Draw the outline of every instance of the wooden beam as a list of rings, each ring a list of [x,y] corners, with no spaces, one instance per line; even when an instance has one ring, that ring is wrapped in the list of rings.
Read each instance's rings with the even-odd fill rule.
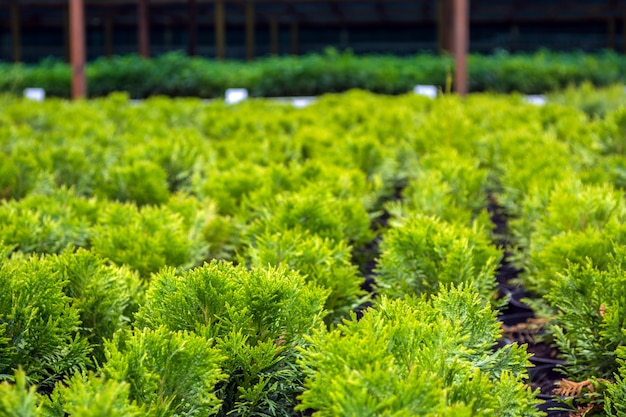
[[[196,55],[197,48],[198,34],[197,16],[198,12],[197,7],[197,0],[188,0],[188,55],[192,56]]]
[[[18,4],[12,4],[10,10],[11,27],[12,49],[13,62],[17,63],[21,61],[21,39],[20,16],[20,9]]]
[[[271,54],[275,56],[279,55],[279,22],[278,17],[275,13],[270,16],[270,30]]]
[[[148,0],[137,0],[137,21],[138,41],[138,45],[139,53],[142,57],[147,58],[150,56],[149,24]]]
[[[216,57],[221,60],[225,58],[225,17],[224,0],[216,0],[214,5],[215,9],[215,39]]]
[[[255,47],[255,19],[254,4],[253,0],[247,0],[245,4],[246,32],[246,55],[248,62],[254,59]]]
[[[86,77],[85,73],[86,51],[84,8],[83,0],[69,0],[69,6],[70,48],[72,75],[71,96],[73,100],[84,98],[86,95]]]
[[[111,58],[113,54],[113,17],[111,14],[107,14],[104,19],[104,45],[105,55],[107,58]]]
[[[299,44],[298,35],[299,28],[298,25],[298,21],[293,20],[291,24],[291,54],[293,55],[297,55],[298,53],[298,42]]]
[[[468,92],[468,78],[467,57],[469,46],[469,0],[453,0],[454,39],[455,74],[454,83],[454,90],[458,95],[465,96]]]

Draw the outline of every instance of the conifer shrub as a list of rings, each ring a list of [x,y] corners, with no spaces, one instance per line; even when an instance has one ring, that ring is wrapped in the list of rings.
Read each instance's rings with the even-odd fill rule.
[[[128,398],[143,407],[142,413],[147,416],[196,415],[217,415],[221,402],[215,395],[215,386],[227,376],[220,370],[220,364],[224,359],[220,351],[204,338],[195,334],[182,331],[172,331],[163,326],[153,329],[122,330],[116,333],[112,340],[106,342],[105,346],[106,362],[102,368],[101,373],[105,379],[129,384]]]
[[[252,217],[252,221],[245,232],[247,236],[252,237],[267,233],[279,232],[285,230],[306,231],[334,241],[344,241],[357,247],[371,241],[374,233],[370,230],[370,218],[363,204],[359,199],[352,197],[339,198],[333,195],[321,185],[303,189],[295,193],[286,193],[280,194],[256,210]]]
[[[618,373],[614,374],[615,383],[608,385],[604,394],[604,411],[608,417],[621,417],[626,415],[626,347],[620,346],[616,351],[619,368]]]
[[[103,171],[94,190],[94,194],[99,197],[124,202],[130,201],[139,205],[156,204],[161,204],[167,201],[169,194],[169,189],[166,172],[157,164],[148,160],[140,160],[127,163],[114,165]]]
[[[542,415],[535,407],[535,394],[524,382],[527,377],[526,368],[529,364],[525,347],[513,344],[496,350],[492,349],[500,335],[500,327],[492,310],[470,286],[462,285],[457,288],[444,289],[434,297],[407,297],[402,300],[393,300],[383,297],[376,307],[367,310],[361,320],[346,321],[332,330],[321,328],[309,337],[310,345],[303,347],[300,362],[306,371],[305,391],[300,397],[299,410],[310,412],[317,416],[356,415],[414,415],[535,416]]]
[[[582,261],[589,256],[600,266],[606,263],[606,255],[601,249],[611,241],[622,242],[626,238],[622,224],[626,218],[626,206],[620,193],[609,185],[585,185],[575,179],[557,184],[551,192],[542,196],[530,196],[524,204],[524,217],[510,223],[517,246],[515,260],[525,271],[521,279],[527,289],[540,295],[548,293],[551,287],[552,273],[566,267],[567,260],[574,261]],[[602,241],[599,247],[594,247],[593,241]]]
[[[410,295],[433,294],[437,292],[441,285],[459,284],[464,283],[478,292],[485,301],[493,298],[496,284],[495,273],[502,255],[502,251],[492,245],[485,233],[481,230],[448,223],[437,218],[417,215],[385,231],[380,245],[381,253],[375,270],[378,274],[376,281],[381,293],[393,298],[400,298]]]
[[[89,366],[90,347],[87,339],[80,335],[80,312],[73,304],[73,300],[64,292],[69,282],[61,276],[49,259],[33,257],[14,257],[10,259],[0,259],[0,378],[5,379],[14,374],[18,367],[22,367],[29,381],[43,392],[49,392],[56,382],[65,378],[77,371],[84,370]]]
[[[12,384],[6,379],[7,375],[1,375],[4,381],[0,382],[0,416],[5,417],[19,416],[22,417],[34,417],[42,415],[39,403],[41,398],[36,392],[36,385],[29,386],[27,383],[26,373],[21,369],[16,369]]]
[[[100,365],[104,360],[104,339],[111,339],[114,333],[130,323],[132,313],[136,311],[143,298],[143,287],[137,273],[124,266],[120,267],[108,264],[106,260],[89,251],[82,249],[75,251],[67,250],[60,255],[51,258],[52,268],[58,272],[58,278],[66,283],[64,293],[72,299],[72,307],[78,310],[81,324],[79,334],[90,342],[92,349],[91,357]]]
[[[39,410],[43,416],[50,417],[81,416],[106,417],[138,417],[144,415],[150,415],[147,407],[138,406],[136,402],[130,400],[131,386],[129,382],[121,382],[111,379],[107,379],[90,372],[91,373],[78,373],[69,378],[66,383],[58,383],[52,395],[39,399]]]
[[[387,211],[398,217],[410,217],[412,213],[420,213],[424,215],[436,216],[446,221],[469,226],[474,219],[486,216],[482,213],[487,207],[486,188],[488,171],[481,168],[478,159],[460,155],[456,150],[447,148],[425,156],[419,161],[419,165],[403,191],[401,202],[394,202],[387,205]],[[488,220],[481,219],[485,226],[489,226]]]
[[[124,204],[113,202],[109,202],[103,206],[97,224],[92,227],[91,247],[94,252],[120,265],[127,265],[139,272],[142,277],[146,278],[151,274],[166,266],[181,267],[191,267],[201,262],[205,252],[205,246],[201,240],[189,236],[189,232],[182,217],[166,207],[145,206],[141,208],[129,203]]]
[[[351,248],[343,241],[336,242],[304,231],[285,230],[280,232],[258,236],[248,245],[244,245],[245,251],[241,257],[242,261],[254,267],[261,268],[268,265],[288,267],[299,272],[310,282],[329,291],[325,304],[325,309],[327,313],[326,319],[327,323],[336,322],[349,317],[350,312],[361,304],[365,298],[365,292],[360,288],[364,278],[358,276],[358,268],[352,264]]]
[[[21,200],[0,202],[0,239],[7,243],[16,245],[16,249],[24,253],[58,253],[69,246],[84,247],[88,245],[90,234],[90,218],[96,207],[94,202],[77,198],[66,190],[57,190],[51,195],[42,195],[32,194]]]
[[[296,395],[301,392],[302,372],[294,363],[299,354],[296,348],[303,344],[303,336],[322,323],[324,302],[328,292],[305,282],[302,276],[285,268],[254,268],[250,270],[221,261],[215,261],[200,267],[177,275],[174,270],[168,269],[156,274],[147,293],[147,300],[136,316],[136,326],[157,329],[162,325],[173,331],[189,331],[201,336],[207,341],[212,340],[226,358],[219,364],[228,379],[216,385],[216,394],[223,404],[219,415],[252,416],[266,415],[268,411],[277,416],[292,416]]]
[[[553,278],[554,284],[545,298],[558,313],[552,322],[554,329],[554,336],[566,362],[565,372],[570,378],[582,381],[589,378],[599,378],[612,379],[613,375],[618,372],[618,363],[616,359],[616,351],[618,347],[626,345],[626,335],[623,330],[623,324],[626,319],[626,296],[624,292],[626,277],[624,270],[626,250],[622,247],[617,249],[613,262],[604,270],[600,270],[589,261],[585,264],[572,264],[564,271]]]

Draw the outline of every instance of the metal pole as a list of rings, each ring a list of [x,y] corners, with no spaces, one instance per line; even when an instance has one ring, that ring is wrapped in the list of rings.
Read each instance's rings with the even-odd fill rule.
[[[20,10],[18,4],[13,4],[10,9],[11,25],[12,48],[13,56],[13,62],[21,62],[21,41],[20,18]]]
[[[138,41],[139,53],[143,58],[148,58],[150,54],[149,45],[149,28],[148,5],[148,0],[138,0],[137,4],[138,22]]]
[[[85,30],[84,9],[83,0],[69,0],[70,53],[72,73],[71,98],[75,100],[86,97],[86,81],[85,72],[86,50]]]
[[[216,0],[215,5],[215,30],[216,50],[216,54],[217,58],[221,60],[225,58],[225,15],[224,4],[223,0]]]
[[[614,18],[610,18],[608,19],[607,20],[607,30],[608,40],[607,45],[608,49],[615,50],[615,41],[616,27],[616,23]]]
[[[249,61],[254,60],[254,45],[255,41],[254,37],[255,33],[255,26],[254,5],[253,0],[248,0],[245,5],[246,25],[246,56]]]
[[[455,75],[454,84],[456,93],[462,96],[466,95],[468,91],[468,78],[467,57],[469,46],[469,0],[454,0],[454,8],[453,12],[454,20],[454,46],[455,68]]]

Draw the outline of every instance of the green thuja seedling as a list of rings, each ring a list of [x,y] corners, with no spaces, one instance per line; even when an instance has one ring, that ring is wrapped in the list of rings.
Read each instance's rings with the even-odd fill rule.
[[[178,275],[171,268],[154,275],[145,306],[141,307],[136,317],[136,326],[154,328],[165,326],[170,329],[194,332],[208,340],[213,340],[226,357],[221,368],[230,377],[217,385],[217,395],[224,402],[219,415],[252,416],[272,415],[279,416],[292,416],[296,395],[301,392],[302,374],[295,364],[298,354],[296,347],[303,343],[303,335],[322,324],[323,306],[328,292],[305,282],[302,276],[283,268],[254,268],[250,270],[224,262],[214,262]]]
[[[40,391],[48,391],[58,381],[77,371],[87,369],[90,348],[87,340],[79,335],[80,322],[79,311],[72,305],[74,301],[63,292],[68,282],[61,278],[55,269],[53,263],[46,259],[24,257],[20,259],[0,260],[0,378],[5,379],[21,366],[31,383],[35,384]]]
[[[406,416],[412,415],[537,416],[542,414],[534,407],[537,402],[535,395],[524,383],[529,356],[522,347],[515,344],[493,351],[492,347],[500,335],[500,327],[491,308],[468,286],[444,289],[435,297],[408,297],[403,300],[391,300],[385,297],[373,308],[368,310],[360,321],[347,321],[332,330],[319,329],[309,339],[310,345],[303,348],[300,362],[306,371],[305,391],[300,397],[299,410],[307,410],[317,416],[356,415],[363,416],[391,415]]]
[[[476,219],[481,217],[481,212],[485,210],[487,205],[486,194],[487,170],[480,168],[478,160],[466,157],[461,157],[455,149],[444,148],[433,154],[428,155],[421,159],[418,167],[402,193],[402,201],[390,203],[386,206],[389,212],[400,218],[409,217],[411,213],[420,213],[424,215],[436,216],[446,221],[468,226]]]
[[[354,198],[337,198],[321,186],[304,189],[296,193],[279,194],[272,200],[259,207],[252,218],[256,218],[250,225],[246,231],[246,235],[250,237],[258,236],[264,233],[273,233],[285,230],[308,231],[313,234],[336,241],[345,241],[357,247],[371,241],[373,234],[370,228],[370,221],[369,216],[362,202]]]
[[[364,278],[359,277],[357,267],[351,263],[351,249],[344,241],[337,242],[314,235],[306,231],[302,232],[291,230],[270,234],[265,234],[256,238],[249,246],[245,246],[245,251],[241,258],[242,262],[246,262],[254,267],[261,267],[269,265],[280,266],[285,266],[298,271],[305,276],[307,281],[330,291],[325,304],[328,314],[326,318],[327,323],[337,322],[344,318],[348,318],[350,312],[364,301],[365,292],[360,288]]]
[[[502,256],[501,251],[491,244],[484,234],[472,229],[458,225],[450,224],[433,217],[416,216],[406,222],[391,228],[384,234],[381,244],[381,254],[376,267],[378,274],[377,281],[381,293],[397,299],[411,294],[416,295],[435,293],[441,285],[468,283],[486,300],[492,299],[495,286],[495,271]]]
[[[0,417],[38,417],[44,415],[38,406],[41,397],[36,392],[36,386],[28,386],[26,374],[21,368],[15,371],[12,384],[6,380],[0,383]],[[7,377],[1,374],[0,377]]]
[[[103,350],[103,343],[105,338],[110,339],[116,331],[129,323],[132,312],[136,311],[143,294],[143,288],[138,274],[125,267],[119,267],[112,265],[108,265],[106,261],[95,254],[80,248],[75,252],[68,250],[62,254],[51,259],[54,269],[58,271],[59,279],[67,283],[63,291],[73,299],[72,306],[80,312],[81,327],[79,333],[91,343],[93,350],[92,355],[97,362],[102,363],[104,359]]]
[[[221,402],[214,393],[216,384],[226,377],[218,366],[223,359],[222,354],[206,339],[191,333],[172,331],[162,326],[153,330],[149,329],[129,331],[123,330],[116,333],[113,339],[105,343],[105,352],[107,360],[101,371],[104,379],[129,383],[129,399],[144,407],[145,412],[141,415],[164,417],[175,415],[188,416],[203,415],[214,415],[219,411]],[[81,394],[74,392],[75,397]]]
[[[626,345],[626,335],[623,330],[623,324],[626,319],[626,294],[624,290],[626,283],[624,268],[626,264],[626,252],[623,247],[617,249],[616,260],[605,270],[599,270],[589,262],[584,265],[572,264],[562,273],[554,277],[550,293],[545,295],[548,302],[558,312],[553,322],[555,340],[567,364],[565,371],[567,376],[577,381],[593,378],[611,379],[618,368],[614,351],[620,346]]]
[[[95,195],[106,198],[123,202],[129,201],[134,202],[139,205],[156,204],[160,204],[167,201],[169,194],[167,175],[161,167],[148,160],[138,160],[127,164],[115,165],[102,172],[102,178],[99,179],[94,191]]]
[[[191,267],[199,263],[204,257],[205,246],[197,235],[189,235],[189,230],[182,217],[165,206],[161,207],[146,206],[141,208],[131,204],[116,203],[112,202],[104,206],[97,224],[92,228],[92,250],[98,254],[109,259],[119,265],[127,265],[138,271],[143,278],[165,266],[182,267]]]
[[[4,202],[0,205],[0,239],[11,244],[15,244],[17,249],[25,253],[59,253],[69,245],[83,247],[87,245],[90,234],[89,228],[97,213],[97,205],[95,201],[77,197],[72,190],[62,189],[56,189],[50,195],[30,194],[21,200]]]
[[[615,381],[613,384],[608,385],[604,394],[604,411],[608,417],[622,417],[626,416],[626,347],[622,346],[616,350],[617,358],[618,356],[617,362],[619,366],[618,372],[614,375]]]
[[[130,384],[98,376],[92,373],[77,373],[68,380],[66,384],[59,383],[50,397],[43,399],[40,407],[44,412],[45,417],[63,417],[68,415],[79,417],[138,417],[147,414],[148,407],[144,408],[139,407],[135,402],[129,400],[130,390]]]

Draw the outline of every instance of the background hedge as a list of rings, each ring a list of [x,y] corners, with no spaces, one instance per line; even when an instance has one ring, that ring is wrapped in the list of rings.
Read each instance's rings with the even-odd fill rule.
[[[339,92],[357,88],[383,94],[399,94],[408,92],[417,84],[436,85],[445,91],[451,88],[455,61],[451,57],[422,54],[405,57],[375,55],[357,56],[352,53],[328,49],[322,54],[263,58],[252,62],[220,61],[197,57],[189,57],[180,52],[169,53],[147,60],[135,55],[101,58],[88,64],[87,73],[90,97],[104,96],[114,91],[127,91],[132,98],[143,98],[151,95],[211,97],[222,97],[226,89],[231,87],[248,88],[250,95],[259,97],[316,95],[327,92]],[[537,94],[561,89],[573,84],[577,85],[587,81],[598,87],[624,81],[626,77],[626,58],[610,51],[591,55],[580,52],[559,53],[542,50],[533,54],[510,54],[503,51],[490,55],[469,55],[470,91],[515,92]],[[69,97],[71,72],[69,65],[57,60],[47,59],[34,66],[0,63],[0,91],[21,94],[25,87],[44,87],[48,96]]]

